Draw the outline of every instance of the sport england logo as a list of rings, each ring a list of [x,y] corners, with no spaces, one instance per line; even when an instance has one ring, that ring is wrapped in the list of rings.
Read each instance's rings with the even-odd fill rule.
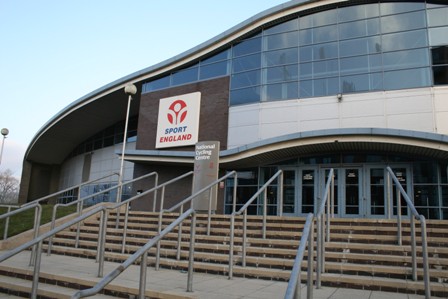
[[[168,109],[167,116],[169,123],[176,125],[181,124],[185,119],[187,115],[187,105],[184,101],[180,100],[176,100],[170,105]]]

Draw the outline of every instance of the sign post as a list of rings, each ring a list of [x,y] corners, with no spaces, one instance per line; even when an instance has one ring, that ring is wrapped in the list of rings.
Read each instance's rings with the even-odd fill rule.
[[[208,141],[204,142],[200,142],[196,143],[195,148],[194,174],[193,179],[193,193],[198,191],[209,185],[218,179],[219,161],[219,151],[220,145],[219,141]],[[202,193],[193,200],[193,208],[198,212],[206,212],[210,209],[212,212],[216,211],[217,205],[217,186],[215,186],[209,190]]]

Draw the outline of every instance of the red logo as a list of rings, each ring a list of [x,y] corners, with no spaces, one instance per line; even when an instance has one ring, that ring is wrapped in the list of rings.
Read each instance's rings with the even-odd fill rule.
[[[179,100],[174,101],[169,107],[169,112],[168,110],[167,117],[169,122],[174,125],[177,125],[181,123],[185,120],[187,113],[187,106],[185,102],[179,99]]]

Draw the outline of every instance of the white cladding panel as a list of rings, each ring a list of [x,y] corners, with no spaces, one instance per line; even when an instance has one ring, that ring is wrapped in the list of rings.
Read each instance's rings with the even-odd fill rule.
[[[350,128],[381,128],[400,129],[443,134],[448,134],[448,87],[440,88],[426,88],[396,91],[390,91],[343,95],[343,99],[339,102],[336,96],[261,103],[230,107],[229,121],[228,147],[233,148],[269,138],[293,133],[327,129]]]

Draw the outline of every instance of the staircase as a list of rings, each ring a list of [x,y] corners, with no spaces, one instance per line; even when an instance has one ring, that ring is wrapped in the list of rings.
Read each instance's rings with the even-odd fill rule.
[[[409,231],[409,222],[403,223],[403,246],[396,246],[397,234],[396,221],[380,219],[335,219],[331,223],[331,242],[326,243],[326,255],[325,272],[322,276],[322,285],[349,288],[416,294],[424,294],[424,287],[422,279],[421,258],[418,259],[419,269],[418,273],[419,281],[412,281],[411,254]],[[242,219],[236,220],[233,275],[249,278],[288,281],[305,220],[305,218],[269,216],[267,225],[266,238],[262,239],[262,218],[258,216],[248,216],[246,267],[241,266],[242,238]],[[197,221],[194,271],[218,275],[228,275],[230,219],[229,215],[213,215],[210,235],[207,235],[207,215],[198,215]],[[116,229],[116,214],[109,214],[105,257],[107,261],[122,262],[157,233],[158,214],[145,212],[130,212],[125,250],[122,254],[123,214],[119,220],[119,225]],[[448,297],[448,221],[428,220],[427,225],[432,297]],[[61,232],[53,240],[52,254],[68,255],[95,260],[98,236],[99,218],[91,218],[83,224],[78,248],[75,248],[75,228]],[[182,235],[180,259],[176,260],[178,232],[171,233],[161,243],[160,267],[187,271],[188,264],[189,234],[190,227],[188,223],[182,227]],[[14,268],[0,265],[0,274],[13,277]],[[155,247],[149,251],[148,261],[151,267],[155,265]],[[176,218],[177,214],[166,214],[163,219],[164,227]],[[103,296],[130,296],[110,291]],[[302,265],[302,279],[306,279],[306,261]],[[16,273],[15,276],[22,278],[31,278],[25,273]],[[5,292],[8,284],[2,283],[1,291]],[[417,246],[417,257],[421,256],[421,247]],[[419,244],[419,226],[417,225],[417,244]],[[83,287],[82,283],[76,283],[73,288]],[[153,298],[166,298],[162,296]]]

